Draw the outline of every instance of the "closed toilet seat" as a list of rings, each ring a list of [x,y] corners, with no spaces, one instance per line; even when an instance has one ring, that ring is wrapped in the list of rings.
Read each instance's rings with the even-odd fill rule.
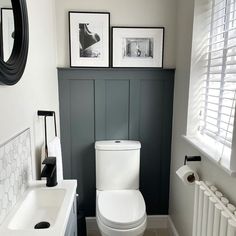
[[[144,200],[142,195],[139,190],[110,190],[108,191],[102,191],[98,194],[97,199],[97,215],[103,224],[109,227],[122,230],[135,228],[142,224],[146,221],[146,209]]]

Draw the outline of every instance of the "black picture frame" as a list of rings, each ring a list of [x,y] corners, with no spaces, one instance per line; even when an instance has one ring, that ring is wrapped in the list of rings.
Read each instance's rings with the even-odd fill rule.
[[[110,47],[110,12],[97,12],[79,11],[69,11],[68,13],[69,27],[69,53],[70,67],[73,68],[109,68],[111,64],[110,63],[110,52],[111,54]],[[99,63],[99,59],[93,58],[91,56],[89,60],[86,57],[82,64],[78,63],[75,63],[72,53],[75,51],[77,52],[82,49],[79,48],[79,50],[77,45],[76,49],[78,50],[74,50],[72,39],[72,20],[71,18],[72,14],[85,15],[83,16],[87,15],[87,17],[92,16],[106,16],[107,18],[107,30],[103,30],[106,31],[106,37],[107,37],[105,41],[108,43],[104,46],[106,46],[106,50],[102,49],[106,52],[105,59],[105,63]],[[91,62],[86,64],[86,62],[85,64],[86,58],[89,62],[90,59]],[[77,58],[80,58],[80,56],[77,55]],[[82,58],[80,59],[84,59],[84,58]]]
[[[26,0],[12,0],[11,2],[13,11],[15,32],[14,41],[12,52],[8,60],[4,61],[2,57],[0,59],[0,84],[9,85],[14,85],[19,81],[23,74],[26,65],[28,54],[29,37],[28,14],[27,9]]]
[[[111,38],[112,42],[111,59],[111,67],[114,68],[136,68],[163,69],[164,58],[164,54],[165,34],[165,27],[148,27],[128,26],[114,26],[112,27],[111,28]],[[153,65],[153,63],[150,63],[150,66],[147,62],[145,66],[140,65],[133,65],[135,64],[134,62],[131,66],[127,61],[124,63],[121,64],[123,65],[118,65],[114,63],[114,58],[115,54],[114,50],[114,46],[115,44],[116,48],[120,46],[119,45],[114,39],[115,35],[114,36],[114,31],[117,29],[129,30],[134,30],[132,31],[139,30],[144,30],[148,32],[148,31],[159,30],[161,33],[161,44],[159,48],[160,48],[161,53],[159,61],[160,64],[156,65]],[[141,35],[140,38],[144,39],[143,35],[142,37]],[[122,34],[122,38],[124,35],[125,34]],[[135,36],[130,36],[131,38]],[[130,34],[128,35],[133,35],[131,34]],[[122,50],[122,48],[119,49]]]

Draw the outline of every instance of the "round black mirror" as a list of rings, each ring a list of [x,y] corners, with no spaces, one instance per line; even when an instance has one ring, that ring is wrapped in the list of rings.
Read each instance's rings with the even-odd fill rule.
[[[6,0],[0,0],[1,14],[1,35],[0,58],[0,83],[7,85],[13,85],[17,83],[20,79],[24,71],[27,59],[28,51],[29,36],[28,29],[28,18],[26,2],[25,0],[8,0],[10,5],[5,7],[4,5],[8,4]]]

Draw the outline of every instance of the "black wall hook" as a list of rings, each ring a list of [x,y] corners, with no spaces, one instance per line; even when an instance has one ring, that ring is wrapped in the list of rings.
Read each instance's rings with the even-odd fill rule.
[[[187,156],[186,154],[185,158],[184,163],[185,166],[187,162],[192,161],[201,161],[201,156]]]

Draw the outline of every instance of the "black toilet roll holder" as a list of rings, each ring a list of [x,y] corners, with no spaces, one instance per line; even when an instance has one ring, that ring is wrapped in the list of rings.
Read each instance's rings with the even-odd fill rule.
[[[188,161],[189,162],[192,161],[190,162],[195,161],[201,161],[201,156],[187,156],[186,154],[184,161],[184,165],[186,165]]]

